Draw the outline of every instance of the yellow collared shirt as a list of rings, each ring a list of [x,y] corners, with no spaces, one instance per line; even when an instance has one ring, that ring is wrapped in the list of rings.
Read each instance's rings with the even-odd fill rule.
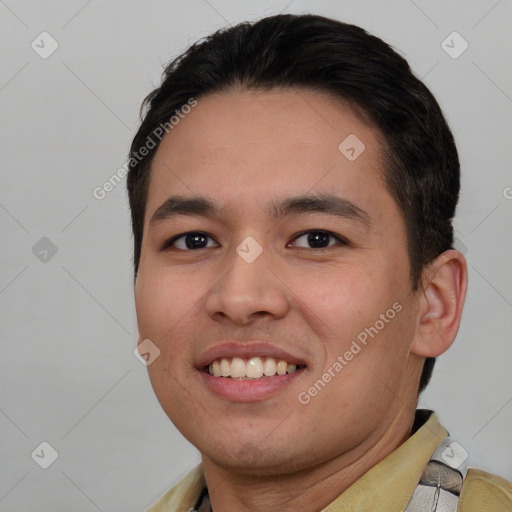
[[[362,476],[321,512],[404,512],[418,483],[425,466],[441,441],[449,434],[439,422],[436,415],[433,411],[428,419],[408,440]],[[498,476],[474,468],[470,468],[464,481],[456,512],[512,512],[512,483]],[[178,483],[149,508],[146,512],[187,512],[193,510],[206,486],[202,464],[199,464]]]

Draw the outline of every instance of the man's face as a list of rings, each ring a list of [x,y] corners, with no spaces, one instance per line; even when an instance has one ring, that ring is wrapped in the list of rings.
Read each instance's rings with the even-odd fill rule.
[[[331,97],[304,90],[275,92],[235,92],[206,96],[162,141],[153,162],[147,201],[140,265],[135,287],[135,296],[140,340],[150,339],[161,353],[148,367],[152,386],[165,412],[181,432],[206,457],[224,467],[256,471],[283,471],[310,467],[352,450],[355,458],[380,438],[406,403],[413,411],[422,359],[409,352],[416,328],[417,295],[411,291],[405,225],[400,211],[384,185],[378,131]],[[272,204],[310,194],[336,196],[345,200],[339,214],[291,209],[282,216],[273,215]],[[216,214],[172,215],[153,215],[170,196],[207,198],[222,208]],[[220,369],[261,371],[259,357],[266,373],[273,374],[280,359],[302,365],[290,374],[239,379],[210,375],[207,365],[217,359]],[[171,244],[166,242],[186,232]]]

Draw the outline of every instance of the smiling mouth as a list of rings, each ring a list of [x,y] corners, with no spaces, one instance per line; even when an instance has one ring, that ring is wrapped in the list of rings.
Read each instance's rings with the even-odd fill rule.
[[[203,371],[214,377],[231,379],[244,380],[259,379],[294,373],[306,367],[304,364],[297,365],[291,364],[284,360],[277,359],[270,357],[261,357],[258,356],[245,359],[237,357],[231,358],[223,358],[215,360],[203,368]]]

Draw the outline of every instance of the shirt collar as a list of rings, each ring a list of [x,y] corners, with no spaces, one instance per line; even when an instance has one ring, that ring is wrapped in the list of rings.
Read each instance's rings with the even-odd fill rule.
[[[435,412],[421,409],[416,411],[415,426],[419,427],[415,433],[394,451],[369,470],[321,512],[345,512],[349,510],[355,512],[368,512],[378,510],[404,510],[408,503],[421,477],[422,472],[436,448],[448,433],[440,424]],[[422,420],[428,417],[422,426],[418,425]]]

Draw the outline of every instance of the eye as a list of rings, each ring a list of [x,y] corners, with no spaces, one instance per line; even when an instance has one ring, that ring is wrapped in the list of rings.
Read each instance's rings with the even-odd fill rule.
[[[312,230],[300,233],[297,237],[294,238],[294,241],[300,240],[301,238],[305,239],[305,242],[313,246],[312,249],[325,249],[332,246],[330,245],[324,246],[328,242],[330,238],[333,238],[343,245],[348,245],[348,241],[338,235],[328,231],[320,230]],[[305,247],[307,249],[311,248]]]
[[[213,246],[208,244],[207,239],[214,240],[207,234],[196,230],[191,232],[183,233],[172,238],[164,243],[161,249],[162,251],[172,247],[185,251],[201,249]],[[331,232],[323,230],[310,230],[298,234],[293,240],[294,243],[304,237],[306,243],[311,245],[312,248],[304,247],[302,248],[312,250],[316,249],[318,250],[327,249],[334,244],[328,244],[329,239],[335,239],[342,245],[349,245],[349,242],[342,237]],[[175,242],[181,242],[179,245]]]
[[[173,246],[181,250],[194,249],[202,249],[212,246],[205,245],[205,240],[209,238],[213,240],[210,236],[205,233],[199,232],[188,232],[176,236],[169,240],[165,242],[161,250],[167,249]],[[184,243],[181,241],[181,247],[175,243],[181,239],[184,239]]]

